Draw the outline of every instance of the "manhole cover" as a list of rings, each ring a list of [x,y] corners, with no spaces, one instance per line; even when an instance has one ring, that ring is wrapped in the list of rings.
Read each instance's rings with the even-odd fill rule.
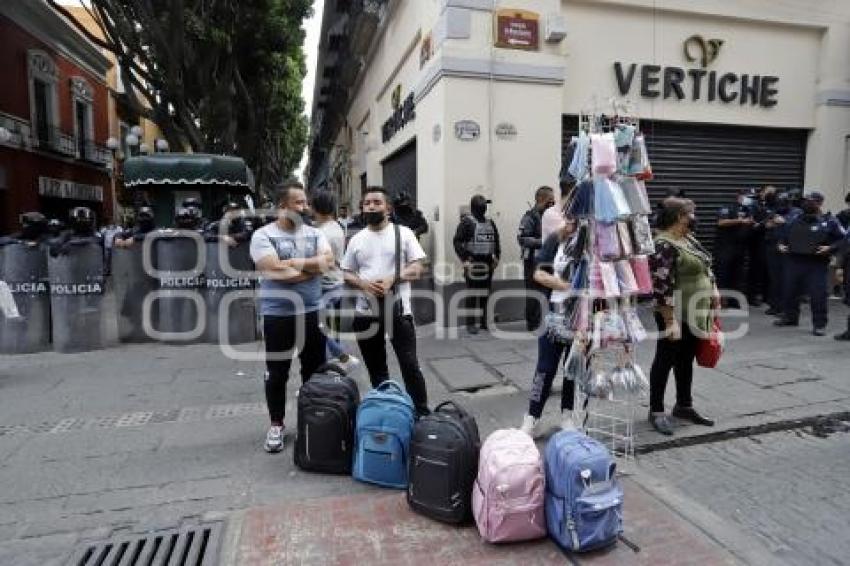
[[[500,384],[499,379],[495,376],[480,362],[470,357],[449,358],[451,359],[434,360],[429,362],[438,376],[448,389],[452,391],[474,391]]]
[[[67,566],[212,566],[218,563],[218,556],[223,525],[221,522],[216,522],[163,531],[117,537],[102,541],[88,542],[78,548]]]

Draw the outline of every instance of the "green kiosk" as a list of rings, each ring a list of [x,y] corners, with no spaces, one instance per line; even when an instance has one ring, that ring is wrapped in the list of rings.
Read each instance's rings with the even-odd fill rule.
[[[193,197],[201,200],[204,217],[212,220],[220,218],[223,205],[230,201],[246,206],[249,201],[244,197],[254,198],[250,178],[250,172],[242,158],[232,156],[192,153],[158,153],[127,158],[123,166],[124,186],[133,192],[135,205],[147,204],[154,209],[157,226],[166,227],[172,226],[174,216],[184,199]]]

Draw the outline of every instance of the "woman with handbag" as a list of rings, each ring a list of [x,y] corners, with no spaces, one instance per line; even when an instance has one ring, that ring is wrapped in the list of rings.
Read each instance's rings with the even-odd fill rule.
[[[655,318],[659,331],[655,354],[650,373],[650,404],[649,421],[655,430],[666,435],[673,435],[673,420],[665,413],[664,398],[669,372],[673,370],[676,386],[676,404],[671,413],[673,417],[706,426],[713,426],[714,421],[698,413],[693,407],[691,391],[693,378],[693,367],[701,342],[712,339],[714,312],[719,306],[719,296],[711,268],[712,258],[694,235],[697,222],[694,202],[688,199],[669,198],[659,214],[658,232],[655,238],[656,252],[650,256],[655,307]]]
[[[565,221],[557,231],[549,235],[536,256],[536,265],[533,276],[534,281],[546,289],[549,295],[549,313],[546,317],[546,329],[538,338],[538,357],[530,394],[528,413],[524,417],[519,429],[533,437],[537,432],[536,428],[540,420],[562,357],[569,349],[571,341],[570,317],[564,306],[571,301],[571,281],[576,258],[581,256],[585,238],[576,238],[577,222],[573,216],[566,216]],[[562,416],[562,429],[576,429],[572,419],[575,382],[564,379],[561,402]]]

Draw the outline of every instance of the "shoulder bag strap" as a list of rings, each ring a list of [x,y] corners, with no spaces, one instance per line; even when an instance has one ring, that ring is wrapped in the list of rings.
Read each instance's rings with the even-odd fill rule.
[[[401,234],[399,225],[394,222],[395,256],[395,276],[393,286],[393,291],[395,291],[400,282],[402,258],[401,239]]]

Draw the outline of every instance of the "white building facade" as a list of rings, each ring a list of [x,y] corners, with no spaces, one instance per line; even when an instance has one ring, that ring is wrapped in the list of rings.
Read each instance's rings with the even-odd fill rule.
[[[735,189],[774,184],[781,188],[804,187],[826,193],[828,209],[839,210],[850,187],[850,2],[839,0],[810,1],[734,0],[405,0],[384,2],[327,0],[317,80],[308,183],[333,187],[355,210],[362,186],[379,185],[411,193],[431,225],[424,243],[435,264],[457,265],[451,242],[460,214],[475,193],[492,199],[490,211],[502,235],[503,264],[518,264],[517,226],[540,184],[556,187],[565,143],[576,128],[578,113],[613,113],[612,101],[629,102],[647,137],[655,178],[648,186],[655,199],[669,187],[681,187],[696,200],[703,215],[711,217],[722,202],[732,202]],[[356,10],[374,11],[373,27],[364,31],[351,24]],[[434,269],[439,285],[458,280],[449,270]],[[352,49],[334,53],[359,33],[360,55]],[[508,266],[498,277],[514,281],[522,276]],[[340,87],[341,74],[356,75]]]

